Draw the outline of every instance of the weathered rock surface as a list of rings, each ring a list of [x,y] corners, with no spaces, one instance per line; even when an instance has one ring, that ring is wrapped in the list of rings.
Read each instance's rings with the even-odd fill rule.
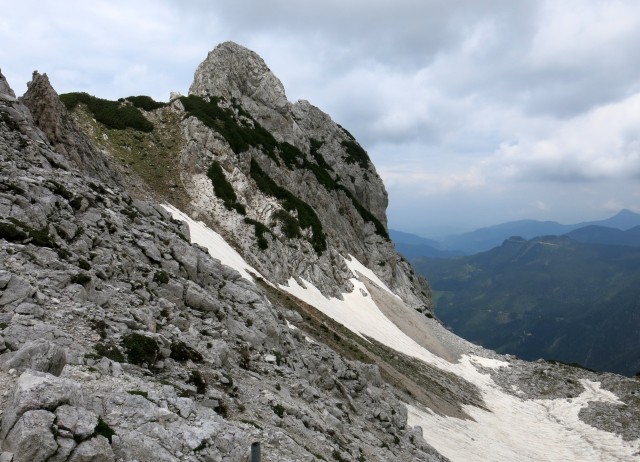
[[[280,142],[285,142],[297,150],[297,158],[291,160],[291,147],[281,146],[280,160],[263,146],[252,147],[239,155],[220,135],[195,117],[187,118],[183,123],[183,133],[187,143],[182,156],[183,182],[192,199],[191,214],[205,220],[225,236],[232,237],[250,262],[271,280],[285,284],[292,276],[310,281],[326,294],[336,296],[351,290],[350,274],[341,260],[351,254],[370,268],[413,308],[431,315],[430,291],[426,283],[397,253],[387,237],[386,221],[387,193],[381,180],[365,152],[350,134],[319,109],[304,100],[291,105],[287,100],[283,86],[257,54],[233,42],[225,42],[214,49],[196,71],[190,94],[206,98],[213,98],[237,113],[237,124],[251,126],[256,123],[265,128]],[[319,218],[327,244],[327,251],[317,253],[304,239],[291,239],[280,222],[284,211],[281,202],[263,193],[252,178],[252,162],[257,162],[261,170],[278,185],[311,206]],[[249,218],[265,224],[270,228],[266,248],[256,249],[253,227],[238,219],[236,211],[228,209],[216,196],[206,173],[212,162],[220,163],[227,179],[234,189]],[[248,113],[254,122],[242,115]]]
[[[46,74],[40,74],[36,71],[27,86],[27,91],[21,100],[30,111],[36,124],[43,132],[55,150],[74,163],[75,167],[108,184],[114,185],[121,184],[123,180],[117,170],[111,166],[104,154],[97,149],[80,129],[69,114],[50,83]]]
[[[209,53],[207,59],[200,64],[195,74],[194,80],[188,93],[203,96],[220,96],[229,101],[237,100],[242,106],[268,130],[283,140],[294,144],[295,140],[291,135],[292,128],[296,125],[291,113],[291,105],[287,99],[284,87],[281,82],[271,71],[261,57],[254,52],[232,42],[224,42]]]
[[[406,413],[396,394],[381,381],[376,367],[348,360],[319,343],[313,343],[287,325],[287,308],[270,302],[263,290],[208,255],[204,249],[190,244],[183,225],[172,220],[165,210],[151,203],[134,200],[123,190],[87,176],[53,147],[49,138],[35,124],[28,109],[12,96],[5,81],[0,78],[0,386],[0,454],[9,461],[245,461],[252,441],[261,441],[266,460],[316,460],[321,455],[348,460],[444,460],[406,425]],[[41,120],[57,120],[54,113]],[[385,415],[378,413],[384,402]]]

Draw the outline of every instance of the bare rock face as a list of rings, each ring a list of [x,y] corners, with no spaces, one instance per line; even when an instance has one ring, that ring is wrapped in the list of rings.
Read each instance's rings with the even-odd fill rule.
[[[276,136],[284,137],[291,132],[294,122],[290,113],[290,104],[286,97],[285,90],[281,82],[270,70],[260,56],[254,52],[233,42],[224,42],[216,47],[199,66],[195,74],[194,80],[188,93],[200,96],[220,96],[229,101],[236,100],[266,128]],[[292,140],[287,136],[288,141]]]
[[[265,128],[274,138],[272,142],[261,135],[240,148],[229,133],[202,122],[198,117],[186,117],[183,123],[183,134],[187,141],[182,158],[182,177],[186,190],[192,197],[192,214],[207,221],[224,235],[233,238],[245,257],[271,280],[285,283],[292,277],[310,281],[327,295],[337,296],[351,290],[350,275],[342,260],[351,254],[369,267],[411,306],[422,312],[430,313],[431,305],[429,287],[396,252],[388,237],[386,213],[388,197],[382,181],[366,153],[349,132],[338,125],[325,113],[306,101],[288,102],[282,84],[257,54],[233,42],[226,42],[214,48],[196,71],[190,94],[213,102],[231,118],[224,124],[235,124],[239,130],[255,132]],[[232,187],[243,212],[220,202],[207,176],[211,163],[219,164],[226,179]],[[299,220],[303,211],[294,209],[283,198],[287,193],[298,199],[318,217],[319,225],[302,228],[302,238],[293,238],[284,221]],[[258,222],[268,229],[259,249],[255,243],[253,224],[246,224],[243,214],[253,223]],[[281,189],[276,194],[265,192],[264,180],[260,186],[257,175]]]
[[[15,99],[16,95],[10,87],[4,76],[0,70],[0,94],[8,96]]]
[[[463,405],[482,406],[476,387],[462,378],[360,336],[273,285],[292,276],[309,280],[328,293],[345,291],[352,276],[343,259],[354,254],[415,307],[426,306],[429,298],[406,262],[400,259],[385,236],[386,193],[368,158],[349,134],[308,103],[300,102],[289,107],[296,126],[289,133],[296,146],[273,139],[257,129],[261,122],[239,104],[219,97],[219,106],[206,108],[207,98],[194,102],[216,116],[203,122],[184,97],[161,110],[174,112],[187,142],[180,147],[182,178],[192,197],[192,214],[210,219],[269,279],[244,276],[210,256],[204,247],[190,244],[190,234],[160,205],[132,198],[126,190],[89,177],[85,168],[77,169],[70,150],[75,130],[63,122],[41,76],[32,83],[30,98],[40,129],[30,111],[13,94],[0,73],[0,462],[226,461],[247,462],[252,444],[260,441],[265,459],[287,462],[323,459],[437,462],[447,460],[428,444],[431,429],[410,426],[405,403],[421,402],[439,414]],[[579,388],[572,373],[543,364],[491,369],[494,382],[515,395],[525,391],[538,400],[551,392],[570,399]],[[638,434],[638,383],[634,380],[583,373],[579,376],[600,382],[624,398],[625,407],[613,401],[581,411],[596,427],[634,439]],[[455,343],[440,345],[455,350]]]

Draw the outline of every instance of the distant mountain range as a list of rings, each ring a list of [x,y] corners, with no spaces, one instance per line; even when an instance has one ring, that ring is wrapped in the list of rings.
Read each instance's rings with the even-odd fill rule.
[[[619,229],[593,225],[574,230],[564,235],[579,242],[595,244],[618,245],[640,247],[640,226],[636,226],[625,231]]]
[[[519,237],[508,238],[501,246],[475,255],[451,259],[433,258],[416,258],[411,261],[418,271],[427,277],[433,289],[436,315],[458,335],[501,353],[510,353],[529,360],[543,358],[581,364],[592,369],[631,375],[640,372],[640,226],[624,231],[598,226],[588,225],[563,236],[539,237],[529,240]],[[624,242],[634,246],[604,245],[612,242]]]
[[[640,215],[624,208],[613,217],[603,220],[564,225],[553,221],[522,220],[509,222],[479,229],[466,233],[450,235],[438,240],[423,238],[419,236],[392,230],[390,234],[399,252],[409,259],[420,256],[438,257],[445,258],[458,255],[469,255],[488,250],[500,245],[506,239],[512,236],[520,236],[526,239],[531,239],[538,236],[555,235],[563,235],[579,229],[589,227],[612,228],[618,231],[625,231],[640,226]],[[626,236],[618,236],[613,232],[601,230],[602,234],[608,236],[601,241],[596,237],[599,231],[591,229],[577,233],[573,238],[584,242],[623,243],[615,239],[623,239],[627,242],[638,242],[638,238],[631,237],[640,233],[639,229]],[[627,243],[622,245],[635,245]]]
[[[435,240],[422,237],[412,234],[390,229],[389,234],[395,245],[397,251],[409,259],[422,256],[445,258],[465,255],[463,251],[447,250],[443,250],[441,243]]]

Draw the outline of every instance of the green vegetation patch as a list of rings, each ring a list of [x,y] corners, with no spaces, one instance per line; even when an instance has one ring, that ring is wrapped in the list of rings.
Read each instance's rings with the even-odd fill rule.
[[[180,362],[184,362],[188,360],[195,362],[201,362],[203,359],[202,355],[196,350],[181,341],[177,341],[172,343],[170,348],[171,352],[170,357],[175,360]]]
[[[70,282],[74,284],[86,285],[87,284],[92,280],[91,276],[88,274],[82,272],[74,275],[70,278]]]
[[[193,449],[193,452],[199,452],[207,448],[208,446],[206,439],[203,439],[199,445]]]
[[[208,101],[194,94],[180,99],[188,114],[197,118],[207,126],[221,134],[236,154],[244,152],[253,146],[261,149],[279,166],[280,158],[289,169],[303,168],[311,171],[322,186],[329,191],[341,190],[347,195],[364,221],[373,223],[377,233],[388,240],[388,233],[380,221],[360,203],[350,191],[335,181],[329,173],[331,169],[319,152],[322,141],[312,139],[310,145],[311,154],[316,163],[310,162],[298,148],[286,142],[280,143],[266,130],[237,105],[233,108],[251,122],[239,121],[233,109],[222,107],[220,98],[212,97]],[[326,249],[326,242],[319,219],[310,206],[276,184],[260,170],[252,162],[251,175],[264,193],[285,201],[284,208],[290,211],[296,210],[300,228],[312,228],[311,242],[316,252],[320,253]],[[222,170],[218,163],[214,162],[207,173],[213,184],[216,196],[220,197],[229,210],[235,210],[244,215],[247,210],[238,202],[233,188],[226,179]],[[341,143],[347,152],[346,163],[357,163],[363,168],[368,168],[370,160],[366,152],[347,131],[343,129],[349,139]],[[265,241],[261,241],[261,248],[265,245]]]
[[[369,222],[373,224],[377,234],[388,240],[389,236],[385,227],[374,215],[359,202],[352,192],[332,178],[329,172],[333,170],[327,163],[318,150],[322,147],[323,142],[315,139],[310,139],[310,152],[317,165],[305,160],[303,166],[314,174],[318,182],[328,191],[342,191],[351,201],[356,210],[365,222]],[[368,157],[364,151],[356,144],[357,147],[363,151],[368,163]]]
[[[161,108],[167,106],[167,103],[161,102],[157,102],[148,96],[140,95],[142,96],[130,96],[126,98],[122,98],[117,101],[121,102],[128,101],[134,106],[138,108],[146,111],[150,111]]]
[[[130,363],[140,365],[146,364],[151,367],[156,361],[159,351],[158,343],[153,338],[137,333],[132,333],[124,337],[122,343],[127,354],[128,359]]]
[[[109,152],[125,167],[127,174],[129,169],[139,176],[154,193],[155,200],[168,202],[183,210],[190,200],[182,185],[180,174],[180,153],[185,143],[184,135],[181,131],[180,122],[182,115],[167,108],[155,110],[149,115],[153,121],[155,129],[150,132],[145,132],[134,130],[120,130],[111,128],[96,122],[95,118],[84,104],[73,110],[73,115],[83,131],[89,136],[98,148]],[[118,199],[110,195],[103,186],[92,183],[88,185],[101,196],[108,194],[118,204]]]
[[[261,146],[265,153],[279,164],[275,151],[279,144],[272,135],[238,106],[234,108],[245,118],[251,121],[247,123],[242,123],[238,121],[233,109],[220,106],[221,98],[211,97],[209,101],[194,95],[179,98],[187,113],[192,116],[196,117],[207,126],[221,134],[230,146],[234,153],[238,154],[246,151],[252,146],[256,147]]]
[[[271,232],[266,225],[256,220],[248,218],[245,218],[244,221],[245,223],[250,224],[254,226],[254,230],[255,236],[257,240],[257,243],[260,249],[264,250],[268,248],[268,242],[266,238],[266,234]]]
[[[278,417],[283,418],[285,411],[285,407],[280,404],[279,403],[272,406],[271,406],[273,411]]]
[[[208,170],[207,175],[211,181],[213,186],[215,195],[223,200],[224,206],[229,210],[235,210],[242,215],[246,214],[245,206],[238,202],[235,192],[231,183],[227,180],[219,161],[213,161]]]
[[[547,358],[596,370],[631,376],[637,372],[640,341],[638,334],[638,311],[640,296],[640,247],[580,243],[565,236],[544,236],[528,240],[513,238],[505,240],[501,246],[471,256],[443,259],[421,257],[412,261],[416,270],[425,276],[438,296],[435,305],[436,315],[458,335],[503,354],[508,353],[532,362],[538,358]]]
[[[297,219],[300,228],[305,229],[311,228],[312,235],[309,241],[312,245],[315,251],[319,254],[326,250],[327,246],[321,223],[313,208],[287,190],[277,185],[260,167],[256,161],[252,158],[251,163],[250,174],[260,190],[265,194],[283,201],[283,205],[284,209],[290,212],[295,211],[297,214]]]
[[[187,383],[193,384],[196,388],[196,394],[203,394],[206,392],[207,384],[203,376],[199,371],[195,370],[191,372]]]
[[[56,248],[57,244],[53,240],[46,228],[39,229],[33,228],[23,222],[12,217],[4,219],[0,219],[0,238],[4,239],[10,242],[21,242],[30,239],[30,243],[37,246],[42,247]]]
[[[96,120],[109,128],[121,130],[128,128],[143,132],[151,132],[154,127],[153,123],[146,119],[137,107],[117,101],[111,101],[95,97],[84,92],[75,92],[60,95],[61,101],[65,104],[66,108],[70,111],[80,104],[84,104]]]
[[[282,159],[287,167],[291,169],[302,166],[306,160],[304,154],[296,147],[286,142],[284,142],[279,144],[279,154]]]
[[[360,167],[364,169],[368,168],[370,161],[369,157],[365,150],[354,140],[350,139],[351,140],[344,140],[341,144],[346,150],[347,156],[345,159],[346,162],[350,164],[358,163]]]
[[[109,443],[112,444],[112,438],[116,433],[106,422],[105,423],[100,415],[98,418],[98,423],[94,430],[93,436],[101,435],[108,439]]]
[[[94,348],[99,355],[107,358],[113,361],[121,363],[125,362],[125,358],[117,346],[111,344],[105,343],[97,343]]]
[[[166,271],[162,270],[158,270],[160,271],[156,271],[153,278],[153,282],[155,282],[159,284],[166,284],[170,281],[169,275]]]
[[[15,224],[7,221],[0,221],[0,238],[4,239],[10,242],[21,242],[29,237],[28,233],[26,232]]]
[[[51,191],[60,196],[70,201],[73,197],[73,194],[66,189],[63,185],[53,180],[48,180],[45,185],[49,187]]]
[[[131,395],[135,395],[145,397],[143,398],[148,399],[148,392],[140,390],[128,390],[127,393]]]
[[[277,211],[273,214],[273,218],[281,223],[281,228],[284,235],[289,239],[301,237],[300,227],[297,219],[294,218],[290,213],[282,209]]]

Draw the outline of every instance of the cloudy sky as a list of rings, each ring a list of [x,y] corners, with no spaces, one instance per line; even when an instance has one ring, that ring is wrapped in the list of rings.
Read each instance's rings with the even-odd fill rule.
[[[67,1],[3,0],[0,21],[0,68],[16,92],[22,94],[34,69],[47,73],[58,92],[85,91],[107,99],[143,93],[165,101],[171,91],[187,92],[197,66],[217,43],[231,39],[259,53],[285,86],[289,100],[306,99],[325,111],[354,135],[369,152],[390,193],[389,220],[393,228],[430,236],[525,218],[570,222],[605,218],[626,207],[640,213],[640,31],[640,3],[636,0],[339,0],[182,0],[117,0]]]

